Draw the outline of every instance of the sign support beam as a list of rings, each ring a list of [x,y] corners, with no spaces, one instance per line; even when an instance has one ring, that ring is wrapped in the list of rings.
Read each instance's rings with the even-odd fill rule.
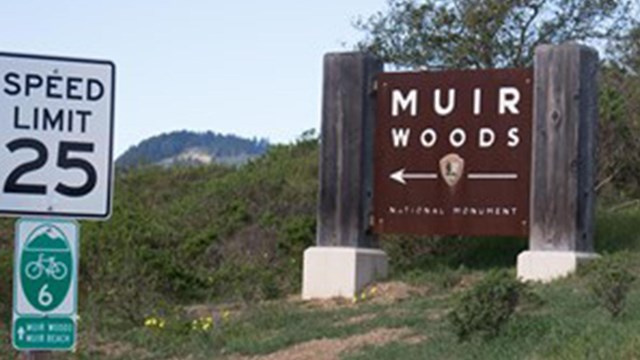
[[[320,165],[320,180],[317,231],[317,246],[307,249],[304,256],[303,283],[303,299],[340,296],[351,297],[375,278],[387,275],[387,258],[385,253],[375,248],[378,242],[370,229],[370,217],[372,212],[373,146],[375,118],[375,104],[374,77],[383,70],[382,62],[370,55],[358,52],[326,54],[324,60],[324,73]]]
[[[46,360],[50,359],[51,352],[47,351],[28,351],[30,352],[25,352],[23,358],[25,360]]]
[[[557,46],[544,45],[536,49],[534,64],[534,121],[532,155],[530,221],[530,249],[518,256],[518,275],[521,279],[548,281],[575,271],[579,263],[597,256],[593,251],[595,189],[594,191],[596,135],[598,112],[598,91],[597,80],[599,64],[597,51],[588,47],[570,43]]]

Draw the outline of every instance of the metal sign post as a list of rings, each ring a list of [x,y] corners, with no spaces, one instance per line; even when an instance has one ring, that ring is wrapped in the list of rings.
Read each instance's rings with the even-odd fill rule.
[[[24,352],[23,359],[26,360],[46,360],[50,358],[50,352],[36,351],[31,351],[27,352]]]

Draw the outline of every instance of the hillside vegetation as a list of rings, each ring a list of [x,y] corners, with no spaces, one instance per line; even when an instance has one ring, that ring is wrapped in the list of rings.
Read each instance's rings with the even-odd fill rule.
[[[640,324],[630,309],[618,324],[610,322],[587,293],[582,281],[569,280],[536,290],[552,306],[525,308],[493,343],[473,342],[458,346],[445,318],[459,292],[484,276],[486,269],[514,267],[516,255],[526,247],[526,239],[488,238],[385,236],[381,244],[392,260],[392,278],[412,287],[399,299],[385,300],[384,284],[365,291],[366,298],[319,306],[282,300],[300,291],[302,251],[314,243],[319,139],[308,134],[293,144],[273,146],[264,156],[236,169],[217,165],[169,168],[149,167],[117,173],[114,213],[108,222],[82,222],[80,294],[80,346],[77,356],[83,359],[158,359],[190,355],[206,359],[231,353],[266,354],[322,337],[351,339],[368,350],[355,358],[391,358],[407,351],[407,358],[441,357],[447,349],[463,357],[486,356],[519,357],[542,351],[523,334],[561,333],[573,341],[575,349],[566,349],[552,337],[547,339],[554,347],[540,354],[559,356],[566,353],[583,354],[595,340],[622,346],[617,354],[633,354],[634,339],[627,336],[613,340],[602,333],[623,332]],[[624,189],[612,189],[613,198],[603,197],[598,216],[596,247],[602,253],[632,250],[636,260],[640,246],[639,211],[628,199],[617,203]],[[0,346],[0,353],[11,353],[9,337],[11,300],[13,219],[0,219],[0,335],[7,339]],[[388,336],[390,343],[377,349],[366,348],[377,343],[357,334],[370,332],[377,336]],[[637,308],[640,284],[635,283],[627,306]],[[365,316],[370,320],[349,322],[352,317]]]
[[[239,167],[216,165],[164,167],[141,166],[116,172],[113,218],[106,222],[82,222],[81,237],[79,359],[158,359],[192,355],[195,359],[225,356],[229,353],[266,354],[324,337],[336,340],[353,337],[366,351],[355,358],[397,358],[401,352],[414,359],[446,357],[449,350],[458,358],[519,358],[537,355],[554,358],[586,358],[597,352],[596,358],[636,357],[637,339],[629,334],[640,326],[637,316],[640,292],[640,282],[632,284],[627,313],[612,323],[588,295],[583,280],[570,280],[536,289],[549,306],[523,308],[495,341],[458,344],[445,318],[461,292],[485,276],[485,270],[514,267],[516,255],[527,247],[527,239],[491,238],[384,236],[380,243],[391,259],[392,278],[424,290],[389,303],[349,302],[330,307],[308,308],[307,304],[283,300],[300,291],[302,251],[315,240],[319,140],[309,132],[293,144],[270,146],[266,153]],[[597,186],[598,204],[596,251],[603,253],[632,250],[631,258],[640,261],[639,161],[640,151],[639,78],[611,65],[602,70]],[[0,219],[0,333],[0,354],[13,354],[10,344],[13,244],[13,219]],[[357,337],[369,331],[392,340],[378,349],[365,348],[378,342]],[[415,346],[402,342],[398,334],[384,331],[401,327],[403,336],[419,336]],[[372,321],[344,326],[333,325],[367,313]],[[529,341],[528,334],[536,334],[553,347],[548,351]],[[570,347],[556,340],[567,337]],[[341,341],[323,347],[345,346]],[[592,344],[606,344],[600,352]],[[638,267],[631,267],[639,278]]]
[[[219,166],[168,169],[148,168],[118,175],[114,214],[110,222],[86,224],[84,231],[82,272],[89,284],[98,284],[110,290],[100,294],[98,301],[122,303],[122,299],[129,299],[121,310],[132,320],[138,321],[160,303],[177,301],[234,300],[251,300],[277,297],[297,290],[299,263],[293,263],[304,248],[313,241],[315,217],[316,172],[317,146],[315,140],[302,140],[293,146],[274,146],[267,156],[258,159],[237,170]],[[138,296],[141,289],[146,296]]]

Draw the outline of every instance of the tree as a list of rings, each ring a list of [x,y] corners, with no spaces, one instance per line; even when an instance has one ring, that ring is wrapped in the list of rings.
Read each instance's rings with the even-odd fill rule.
[[[601,72],[600,91],[600,118],[597,187],[602,203],[623,201],[640,197],[640,136],[640,68],[640,5],[636,0],[389,0],[387,10],[357,21],[355,26],[364,33],[364,38],[358,45],[359,49],[371,52],[387,62],[401,68],[437,69],[444,68],[483,68],[532,66],[535,46],[542,44],[557,44],[574,41],[594,46],[600,50],[604,65]]]
[[[368,18],[358,20],[354,26],[365,33],[365,39],[358,44],[359,48],[376,54],[385,61],[401,67],[420,68],[474,68],[531,66],[535,47],[544,43],[557,44],[569,41],[576,41],[605,46],[612,42],[619,42],[630,28],[632,0],[421,0],[389,0],[387,12],[380,12]]]
[[[596,189],[604,202],[618,202],[640,196],[640,144],[637,140],[640,136],[640,77],[630,72],[631,63],[625,61],[619,64],[613,63],[603,67],[600,73],[599,120],[597,160],[597,184]]]
[[[640,21],[636,21],[627,33],[625,37],[619,42],[616,49],[617,57],[622,67],[636,75],[640,75]],[[638,15],[640,18],[640,9],[638,9]]]

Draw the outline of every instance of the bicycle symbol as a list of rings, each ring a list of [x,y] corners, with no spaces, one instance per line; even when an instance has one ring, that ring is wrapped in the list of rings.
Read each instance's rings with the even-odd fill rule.
[[[25,271],[27,277],[32,280],[38,280],[44,273],[47,277],[51,277],[56,280],[61,280],[65,278],[68,272],[67,266],[62,262],[56,262],[54,256],[52,256],[47,259],[44,258],[45,254],[40,253],[37,261],[32,261],[27,264]]]

